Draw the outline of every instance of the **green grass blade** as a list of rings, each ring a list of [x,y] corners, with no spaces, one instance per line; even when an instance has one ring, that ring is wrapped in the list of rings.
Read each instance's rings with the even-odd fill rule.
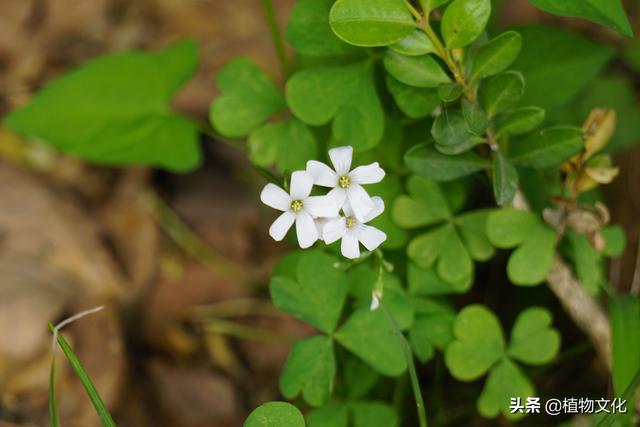
[[[117,427],[90,378],[74,352],[65,339],[62,334],[57,334],[57,342],[83,385],[104,427]],[[55,379],[55,372],[52,371],[52,381],[50,391],[53,400],[53,410],[57,418],[57,409],[55,403],[55,398],[53,388],[53,382]],[[54,332],[54,325],[49,325],[50,329]],[[52,425],[56,426],[54,419],[52,416]],[[52,410],[51,401],[50,402],[50,411]]]
[[[57,407],[55,391],[56,375],[55,354],[53,354],[52,358],[50,374],[49,395],[49,409],[51,425],[53,427],[60,427],[60,422]]]

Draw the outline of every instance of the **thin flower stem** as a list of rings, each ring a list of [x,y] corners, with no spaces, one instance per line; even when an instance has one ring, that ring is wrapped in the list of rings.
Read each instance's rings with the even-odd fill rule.
[[[422,16],[408,0],[404,0],[405,5],[410,12],[416,20],[421,20],[422,18]]]
[[[282,72],[285,78],[289,76],[289,67],[286,55],[285,47],[281,32],[275,16],[273,5],[271,0],[263,0],[263,8],[272,39],[273,45],[279,60]]]
[[[380,304],[383,310],[390,322],[400,342],[408,367],[410,380],[418,414],[419,426],[422,427],[427,427],[427,420],[423,397],[422,394],[412,353],[410,346],[399,327],[395,319],[384,303],[382,301]]]

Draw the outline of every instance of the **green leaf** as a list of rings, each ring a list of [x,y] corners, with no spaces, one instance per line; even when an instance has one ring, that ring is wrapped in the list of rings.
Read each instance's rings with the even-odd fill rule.
[[[414,20],[402,0],[338,0],[331,9],[329,17],[331,26],[336,35],[348,43],[359,46],[384,46],[392,44],[409,35],[415,28]]]
[[[560,348],[560,343],[561,339],[558,331],[551,327],[552,323],[552,314],[546,309],[538,307],[531,307],[519,314],[512,329],[510,341],[508,348],[508,354],[515,359],[530,365],[545,365],[556,357]]]
[[[342,368],[340,372],[342,373],[341,384],[343,389],[339,393],[351,398],[360,398],[368,394],[378,381],[380,377],[379,374],[366,364],[356,357],[348,353],[344,353],[343,357],[339,358],[342,362]]]
[[[524,79],[521,73],[514,71],[507,71],[490,78],[481,88],[480,94],[484,108],[490,118],[505,111],[515,105],[521,98],[524,92]]]
[[[339,145],[350,145],[361,151],[371,148],[380,142],[384,132],[384,116],[381,104],[374,84],[372,63],[365,61],[346,66],[322,67],[304,70],[297,73],[289,79],[286,85],[286,96],[287,102],[292,111],[302,122],[314,126],[319,126],[327,123],[333,118],[332,128],[333,136]]]
[[[371,311],[366,308],[355,311],[335,334],[335,338],[338,342],[381,374],[391,376],[397,376],[403,373],[407,367],[402,347],[389,320],[382,310]]]
[[[457,155],[445,155],[436,150],[432,146],[425,144],[419,144],[408,150],[405,155],[405,162],[409,170],[424,177],[432,179],[436,181],[448,181],[457,179],[486,169],[490,166],[487,160],[472,152],[468,152]]]
[[[493,181],[493,190],[495,199],[498,205],[502,206],[511,203],[518,189],[518,174],[514,166],[498,151],[496,151],[494,157],[492,183]]]
[[[437,223],[449,218],[451,214],[446,198],[440,186],[436,183],[430,180],[416,176],[411,176],[407,183],[407,187],[410,197],[402,195],[396,199],[392,208],[392,215],[394,222],[403,227],[408,228],[415,228]]]
[[[532,234],[513,252],[509,259],[507,266],[507,273],[509,278],[514,284],[522,286],[534,286],[543,282],[546,278],[551,268],[554,253],[556,233],[544,225],[540,225],[531,230]]]
[[[495,315],[488,309],[480,305],[472,305],[464,308],[456,317],[453,331],[455,339],[445,350],[445,362],[452,375],[457,379],[463,381],[472,381],[478,378],[488,371],[495,363],[503,357],[505,349],[505,345],[501,327]]]
[[[444,232],[440,238],[440,242],[437,269],[438,274],[442,279],[451,283],[459,283],[473,275],[474,264],[469,252],[456,228],[451,225],[444,225]],[[408,253],[411,258],[420,265],[427,265],[420,263],[428,246],[421,246],[421,235],[410,243],[408,247]]]
[[[608,257],[618,257],[622,255],[624,251],[626,244],[626,239],[624,230],[619,226],[609,226],[600,230],[601,234],[605,240],[606,244],[604,249],[603,254]]]
[[[577,277],[582,285],[589,294],[596,295],[599,291],[601,286],[605,284],[606,280],[604,276],[604,268],[601,254],[593,247],[585,235],[581,235],[571,231],[566,234],[571,251],[571,255],[575,268]]]
[[[613,49],[589,41],[573,33],[550,26],[534,25],[517,29],[523,39],[524,48],[512,67],[523,72],[527,85],[522,101],[523,105],[535,105],[545,109],[548,115],[553,116],[557,108],[570,103],[596,76],[613,55]]]
[[[409,340],[412,348],[418,359],[423,363],[427,361],[432,357],[435,348],[443,351],[450,342],[453,341],[453,323],[456,317],[455,313],[450,307],[440,304],[431,304],[432,311],[424,313],[416,317],[414,323],[409,332]]]
[[[443,102],[452,102],[458,99],[462,95],[463,91],[463,86],[457,83],[444,83],[439,86],[437,91],[440,98]]]
[[[324,336],[316,336],[295,343],[289,355],[280,377],[280,389],[284,397],[291,400],[301,393],[308,404],[315,407],[321,406],[328,401],[332,394],[336,365],[331,338]]]
[[[560,164],[578,152],[583,148],[584,143],[581,129],[572,127],[554,127],[539,131],[521,141],[514,142],[510,147],[511,151],[509,157],[512,162],[517,165],[538,168],[548,168],[556,166]]]
[[[411,86],[426,88],[435,88],[443,83],[447,83],[451,81],[449,77],[439,64],[431,55],[419,56],[409,56],[398,53],[394,50],[388,49],[383,60],[385,68],[389,74],[401,82]]]
[[[25,106],[12,112],[5,120],[6,127],[18,133],[50,144],[61,151],[77,156],[86,161],[109,165],[121,165],[142,164],[162,167],[172,171],[187,171],[196,168],[201,161],[196,124],[169,110],[169,103],[176,92],[193,74],[198,62],[197,48],[194,42],[186,41],[174,44],[161,51],[148,53],[135,52],[110,54],[88,62],[77,69],[58,78],[46,86]]]
[[[491,0],[454,0],[445,10],[442,19],[441,31],[447,48],[461,48],[473,42],[484,30],[488,22],[491,12]]]
[[[294,6],[291,12],[290,19],[285,32],[286,39],[293,47],[297,51],[304,55],[315,56],[344,56],[357,54],[359,50],[339,39],[333,32],[329,23],[329,15],[331,8],[334,4],[334,0],[300,0]]]
[[[491,243],[499,248],[512,248],[521,244],[531,235],[532,231],[539,225],[539,221],[537,217],[534,213],[526,211],[513,209],[500,209],[490,213],[487,219],[487,235]]]
[[[469,253],[472,258],[477,261],[486,261],[495,255],[495,251],[486,233],[486,223],[491,210],[486,209],[468,212],[457,216],[454,221]]]
[[[396,224],[392,219],[392,214],[391,209],[387,208],[384,212],[370,222],[368,224],[382,230],[387,234],[387,239],[381,246],[386,249],[398,249],[404,246],[408,238],[408,232]],[[401,185],[399,177],[394,174],[387,174],[384,179],[380,183],[372,184],[367,187],[371,194],[376,194],[384,200],[391,201],[401,192]]]
[[[609,303],[609,311],[612,335],[611,343],[612,347],[613,383],[616,396],[622,396],[631,383],[636,373],[640,371],[640,299],[630,296],[614,296]],[[627,407],[634,408],[635,394],[632,393]]]
[[[599,24],[608,26],[629,37],[633,37],[633,32],[621,0],[530,0],[534,5],[543,10],[550,13],[561,16],[583,18]]]
[[[239,138],[245,136],[257,128],[271,115],[286,108],[283,97],[271,79],[256,65],[251,60],[244,58],[239,58],[225,65],[218,75],[217,83],[222,95],[213,102],[210,112],[210,120],[213,125],[222,135],[233,138]]]
[[[398,416],[392,407],[385,403],[373,401],[365,401],[363,402],[354,402],[349,405],[351,412],[353,423],[353,427],[398,427]]]
[[[469,290],[472,283],[471,280],[466,280],[456,283],[450,283],[443,280],[439,277],[435,269],[430,267],[426,268],[420,267],[414,263],[409,261],[408,266],[407,279],[410,293],[416,295],[424,295],[429,296],[450,294],[463,293]]]
[[[308,427],[348,427],[348,417],[347,406],[341,402],[333,401],[320,408],[312,410],[308,413],[306,418]]]
[[[249,159],[255,164],[262,167],[269,167],[275,163],[279,171],[283,172],[304,169],[307,161],[317,157],[318,148],[314,135],[308,127],[296,119],[292,118],[283,122],[269,123],[254,131],[248,136]]]
[[[427,117],[439,105],[440,101],[437,91],[432,88],[420,88],[404,84],[393,77],[387,74],[386,79],[387,88],[391,94],[400,110],[407,116],[415,119]]]
[[[532,384],[517,365],[507,358],[504,358],[493,368],[486,381],[485,386],[477,402],[477,408],[479,413],[486,418],[495,418],[500,411],[507,419],[518,419],[525,415],[518,412],[511,413],[510,406],[511,398],[520,398],[524,403],[531,396],[535,395],[535,391]]]
[[[452,110],[444,110],[435,120],[431,129],[431,133],[437,145],[439,152],[444,148],[452,148],[456,151],[459,146],[461,151],[465,151],[485,140],[470,131],[460,111],[451,109]],[[448,152],[444,154],[454,154]]]
[[[347,291],[347,277],[345,272],[335,267],[337,258],[318,251],[308,251],[299,259],[297,267],[297,281],[281,276],[276,276],[271,279],[270,288],[271,297],[275,306],[293,316],[309,323],[327,334],[331,334],[335,328],[341,314]]]
[[[243,427],[305,427],[305,423],[304,418],[300,411],[294,406],[285,402],[268,402],[253,410],[243,425]]]
[[[399,54],[411,56],[419,56],[431,53],[435,53],[436,49],[433,43],[425,33],[418,29],[414,29],[411,33],[399,41],[389,46],[389,47]]]
[[[487,116],[483,109],[476,103],[472,103],[465,99],[463,99],[461,103],[462,107],[462,113],[469,130],[476,134],[481,135],[487,130],[489,124]]]
[[[527,133],[536,129],[541,125],[545,117],[545,111],[539,107],[533,106],[526,107],[522,107],[511,112],[501,121],[497,131],[497,135],[501,136],[505,134],[518,135]]]
[[[519,33],[515,31],[507,31],[497,36],[484,45],[479,48],[473,59],[473,64],[471,74],[473,80],[480,79],[497,74],[507,69],[516,59],[520,51],[522,44],[522,39]]]

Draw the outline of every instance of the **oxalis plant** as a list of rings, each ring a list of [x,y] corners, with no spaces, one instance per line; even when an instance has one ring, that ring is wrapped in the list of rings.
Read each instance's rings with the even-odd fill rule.
[[[526,99],[557,99],[577,94],[586,75],[602,67],[611,53],[560,30],[535,27],[523,30],[533,42],[529,48],[518,30],[491,34],[485,30],[493,12],[490,0],[300,0],[295,4],[284,35],[296,54],[291,61],[267,0],[264,4],[284,78],[283,88],[248,58],[231,60],[218,75],[219,97],[211,104],[210,119],[218,138],[246,139],[249,159],[268,180],[259,198],[279,212],[269,230],[270,237],[300,246],[283,257],[274,268],[269,289],[274,306],[314,327],[318,334],[294,343],[280,377],[280,392],[290,402],[269,402],[252,411],[244,426],[319,427],[428,425],[431,383],[443,375],[439,359],[457,382],[483,381],[482,393],[473,397],[478,414],[489,419],[501,416],[515,422],[527,414],[510,410],[511,398],[537,396],[530,369],[554,363],[562,342],[550,309],[531,304],[503,322],[485,305],[458,298],[477,285],[476,269],[497,255],[506,256],[506,276],[515,287],[549,286],[569,316],[589,338],[604,364],[613,369],[615,393],[628,399],[631,411],[640,365],[640,349],[628,345],[639,324],[637,302],[607,293],[614,331],[612,342],[609,320],[595,298],[607,289],[606,258],[621,255],[625,239],[621,228],[609,225],[608,209],[593,189],[612,181],[618,173],[607,152],[616,123],[615,111],[595,107],[581,118],[584,126],[562,125],[562,120],[523,100],[529,71],[540,64],[517,57],[527,49],[550,50],[585,52],[583,67],[554,93],[534,93]],[[193,72],[198,58],[194,43],[182,42],[156,53],[130,53],[107,56],[87,64],[48,86],[28,105],[7,117],[6,127],[93,162],[111,165],[141,163],[181,172],[199,166],[198,126],[168,109],[168,100]],[[618,0],[530,0],[552,14],[583,17],[631,36],[630,26]],[[609,417],[601,422],[628,425],[631,413]],[[532,87],[545,89],[545,81],[538,76]],[[407,399],[415,403],[415,412],[408,412]]]

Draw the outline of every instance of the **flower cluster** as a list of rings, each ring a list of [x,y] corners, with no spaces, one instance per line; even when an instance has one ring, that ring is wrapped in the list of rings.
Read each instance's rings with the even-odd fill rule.
[[[328,244],[341,240],[341,252],[346,258],[354,259],[360,256],[360,243],[371,252],[386,240],[386,234],[378,229],[366,224],[384,211],[384,201],[379,197],[370,197],[362,185],[380,182],[386,174],[377,162],[351,169],[353,150],[349,145],[329,150],[329,156],[334,168],[314,160],[308,161],[306,171],[296,171],[291,176],[289,193],[271,183],[267,184],[261,194],[262,203],[283,212],[272,224],[269,231],[270,236],[277,241],[281,241],[295,222],[298,242],[301,248],[309,248],[319,239]],[[322,196],[310,196],[314,185],[331,188],[327,194]]]

